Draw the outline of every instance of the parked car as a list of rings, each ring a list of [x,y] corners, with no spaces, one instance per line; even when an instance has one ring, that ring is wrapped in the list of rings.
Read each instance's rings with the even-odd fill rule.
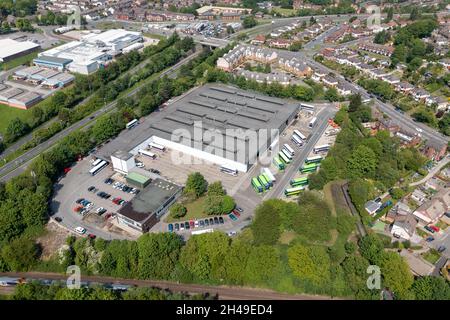
[[[227,216],[229,216],[231,220],[236,221],[238,220],[236,216],[232,213]]]
[[[423,228],[432,233],[436,232],[435,231],[435,230],[428,226],[426,226]]]
[[[237,210],[233,210],[232,212],[236,217],[240,217],[240,214]]]
[[[173,232],[173,224],[168,224],[168,230],[169,232]]]
[[[435,240],[435,238],[431,236],[427,237],[426,240],[427,242],[431,242]]]
[[[186,230],[190,229],[190,225],[189,222],[185,222],[185,228]]]
[[[450,218],[450,212],[446,212],[444,215],[449,218]]]
[[[199,226],[199,221],[195,220],[194,223],[195,228],[198,228]]]
[[[180,223],[180,231],[184,231],[185,227],[184,223]]]
[[[244,211],[241,207],[237,206],[236,207],[235,209],[239,212],[242,213]]]
[[[175,231],[179,231],[180,227],[178,223],[175,223],[174,226]]]
[[[446,247],[442,245],[438,247],[437,251],[440,253],[444,252],[446,249]]]
[[[82,198],[80,198],[76,200],[76,203],[79,204],[85,199]]]
[[[224,220],[223,217],[219,217],[218,219],[220,224],[224,224]]]
[[[435,232],[439,232],[440,230],[440,228],[436,226],[432,225],[429,227],[435,231]]]
[[[56,221],[60,223],[61,221],[62,223],[62,218],[58,216],[57,216],[53,219]]]
[[[92,234],[88,234],[88,237],[91,239],[96,239],[96,235]]]
[[[189,225],[191,228],[195,228],[195,224],[193,220],[191,220],[189,221]]]
[[[92,192],[95,188],[95,186],[90,186],[88,189],[89,192]]]
[[[210,225],[214,225],[214,220],[215,219],[211,218],[209,220]]]
[[[76,232],[81,235],[85,234],[86,233],[86,229],[82,227],[79,226],[74,229],[75,231]]]
[[[206,219],[204,221],[205,226],[209,226],[209,221],[210,220]]]
[[[201,220],[200,219],[199,224],[200,227],[204,227],[204,222],[205,221]]]
[[[215,224],[219,224],[219,222],[218,217],[214,217],[214,222]]]

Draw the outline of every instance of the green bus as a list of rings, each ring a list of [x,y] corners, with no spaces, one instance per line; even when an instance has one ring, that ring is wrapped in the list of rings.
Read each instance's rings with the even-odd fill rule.
[[[261,184],[257,178],[252,178],[251,182],[254,189],[257,193],[261,193],[263,190],[263,188]]]
[[[265,177],[263,176],[265,175],[260,174],[262,175],[258,176],[258,180],[259,180],[261,184],[266,190],[270,189],[270,184],[268,180],[267,181]]]
[[[268,173],[263,172],[265,173],[262,173],[262,174],[264,177],[268,182],[270,187],[274,186],[273,185],[273,183],[271,179],[267,174]]]
[[[298,186],[296,187],[285,189],[284,193],[286,197],[293,196],[291,195],[296,195],[300,193],[304,190],[305,186]]]
[[[306,164],[302,166],[299,170],[302,173],[315,172],[319,166],[319,164],[317,163],[309,163],[311,164]]]
[[[291,161],[284,153],[280,151],[278,155],[282,162],[286,163],[284,164],[289,164]]]
[[[312,156],[314,157],[310,157],[306,158],[305,163],[309,164],[310,163],[320,163],[323,159],[323,157],[321,156]]]
[[[283,170],[285,169],[285,165],[284,164],[278,157],[274,157],[273,160],[273,162],[275,165],[279,170]]]
[[[290,181],[290,185],[293,187],[300,186],[304,186],[308,184],[308,178],[306,177],[302,177],[304,178],[297,178]]]

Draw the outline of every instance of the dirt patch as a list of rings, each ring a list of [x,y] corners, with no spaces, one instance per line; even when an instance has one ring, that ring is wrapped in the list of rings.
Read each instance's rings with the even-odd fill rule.
[[[55,252],[57,252],[60,247],[66,243],[66,239],[71,233],[67,230],[56,223],[52,221],[47,224],[45,234],[37,239],[37,243],[42,247],[42,251],[41,260],[45,261],[49,260]]]

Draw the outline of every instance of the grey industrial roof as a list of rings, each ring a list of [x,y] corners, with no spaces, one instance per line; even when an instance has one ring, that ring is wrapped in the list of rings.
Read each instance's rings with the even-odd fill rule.
[[[12,102],[16,101],[25,105],[27,105],[35,101],[36,100],[41,98],[41,95],[35,92],[25,92],[25,93],[18,95],[11,99],[9,100]]]
[[[20,94],[24,92],[25,91],[19,88],[12,88],[8,90],[6,90],[1,92],[1,97],[5,99],[9,99]]]
[[[129,202],[123,207],[119,211],[120,214],[137,222],[143,222],[155,212],[158,209],[172,198],[176,194],[180,191],[181,187],[168,181],[158,178],[154,180]]]
[[[111,155],[121,160],[125,160],[125,161],[133,157],[134,156],[130,153],[122,150],[117,150]]]
[[[73,61],[70,59],[63,58],[51,56],[41,55],[39,57],[35,58],[35,60],[46,61],[61,64],[67,64]]]
[[[249,138],[236,132],[230,132],[230,129],[252,130],[257,132],[263,129],[267,129],[270,135],[272,129],[285,129],[288,120],[292,120],[298,110],[299,104],[289,103],[285,100],[266,96],[253,92],[242,90],[235,87],[218,84],[208,84],[192,91],[161,112],[159,118],[152,121],[151,128],[156,136],[169,140],[176,138],[178,142],[195,147],[194,141],[198,140],[194,133],[199,132],[219,132],[225,142],[218,145],[216,141],[203,141],[203,150],[207,147],[212,148],[221,155],[226,152],[228,159],[236,159],[232,154],[237,154],[241,151],[249,151],[246,145],[246,150],[240,150],[240,143],[233,143],[238,140],[247,142]],[[187,132],[177,135],[173,132]],[[270,136],[266,136],[269,141]]]

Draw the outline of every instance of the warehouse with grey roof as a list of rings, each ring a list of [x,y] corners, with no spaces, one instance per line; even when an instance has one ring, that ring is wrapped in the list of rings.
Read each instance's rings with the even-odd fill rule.
[[[295,118],[299,109],[299,103],[290,103],[285,100],[266,96],[234,87],[220,84],[209,84],[193,90],[157,114],[152,120],[150,126],[151,137],[137,146],[130,152],[136,154],[139,148],[145,148],[149,142],[153,142],[202,160],[221,165],[231,166],[242,172],[246,172],[250,166],[256,162],[258,157],[262,155],[276,138]]]

